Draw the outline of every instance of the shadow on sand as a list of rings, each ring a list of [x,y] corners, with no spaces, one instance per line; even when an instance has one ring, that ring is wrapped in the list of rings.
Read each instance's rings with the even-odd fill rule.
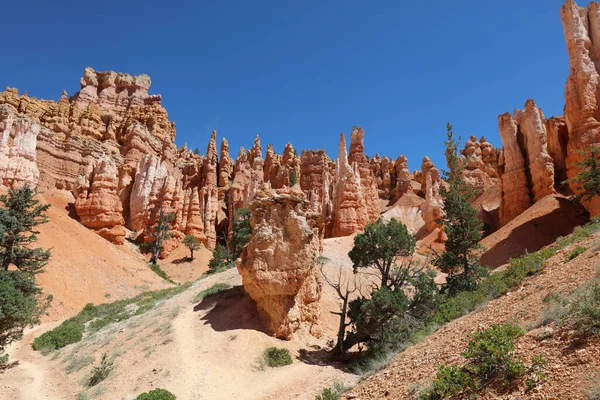
[[[270,335],[260,318],[256,304],[245,292],[242,286],[237,286],[205,298],[199,303],[194,306],[194,312],[209,310],[201,319],[210,325],[214,330],[219,332],[240,329],[246,329],[255,330]]]

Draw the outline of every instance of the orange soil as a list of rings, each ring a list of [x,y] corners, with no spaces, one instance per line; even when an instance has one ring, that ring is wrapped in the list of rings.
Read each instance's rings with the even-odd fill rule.
[[[482,265],[496,268],[506,263],[511,258],[519,256],[527,252],[534,252],[547,245],[554,242],[558,237],[570,234],[574,228],[586,222],[589,217],[584,209],[572,200],[561,195],[549,195],[541,200],[503,227],[481,241],[481,245],[488,250],[482,255],[481,260]]]
[[[41,200],[52,205],[48,211],[49,222],[39,226],[39,240],[36,244],[43,248],[50,248],[52,256],[44,272],[38,275],[38,281],[45,292],[54,296],[48,315],[43,320],[57,320],[66,318],[76,314],[89,302],[97,304],[132,297],[143,291],[154,290],[171,286],[149,269],[136,247],[127,242],[122,246],[113,245],[87,228],[69,215],[70,205],[73,201],[72,195],[64,191],[53,190],[44,192]]]

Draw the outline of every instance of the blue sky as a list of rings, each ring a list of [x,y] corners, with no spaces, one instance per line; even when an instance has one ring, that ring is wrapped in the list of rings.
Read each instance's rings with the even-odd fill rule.
[[[438,164],[442,163],[446,121],[451,121],[458,136],[483,135],[498,147],[497,115],[523,106],[527,98],[534,98],[547,116],[563,114],[564,86],[569,70],[559,11],[563,0],[411,1],[306,0],[302,1],[150,1],[56,2],[23,0],[3,4],[3,56],[0,65],[0,87],[12,86],[39,98],[58,99],[63,88],[71,95],[79,89],[79,80],[85,67],[151,75],[151,93],[160,93],[171,118],[177,122],[177,144],[198,147],[204,154],[211,130],[216,128],[219,137],[228,137],[234,158],[240,146],[249,147],[258,132],[264,147],[271,142],[280,153],[288,140],[297,148],[326,148],[329,155],[336,158],[339,132],[349,134],[354,124],[364,128],[366,154],[407,155],[411,169],[419,168],[422,157],[427,154]]]

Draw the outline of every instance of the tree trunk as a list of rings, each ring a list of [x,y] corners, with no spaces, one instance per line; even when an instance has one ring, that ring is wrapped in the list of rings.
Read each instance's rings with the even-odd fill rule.
[[[343,299],[343,303],[340,315],[340,321],[338,330],[337,341],[334,351],[334,355],[340,355],[344,354],[344,340],[346,324],[346,317],[347,309],[349,294],[347,291]]]
[[[194,249],[190,249],[191,253],[191,256],[190,257],[192,261],[194,258]]]

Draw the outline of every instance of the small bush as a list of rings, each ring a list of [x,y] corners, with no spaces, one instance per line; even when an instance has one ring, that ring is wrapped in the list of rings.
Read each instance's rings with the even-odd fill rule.
[[[462,394],[472,393],[492,380],[497,380],[502,384],[506,384],[515,379],[524,376],[528,370],[520,361],[513,359],[514,339],[524,334],[523,329],[511,324],[493,324],[487,330],[473,332],[467,350],[462,354],[468,361],[467,365],[460,367],[456,365],[441,365],[430,388],[426,389],[420,393],[420,398],[424,400],[434,400],[450,398]]]
[[[199,302],[208,297],[216,295],[216,294],[229,289],[231,288],[231,285],[223,283],[218,283],[198,293],[194,299],[194,302]]]
[[[336,383],[333,388],[325,388],[320,394],[315,397],[315,400],[337,400],[339,399],[341,395],[346,389],[343,384],[337,383]]]
[[[34,350],[46,352],[61,348],[73,343],[79,342],[83,337],[85,327],[80,318],[76,316],[65,321],[55,329],[49,331],[34,339],[33,344]]]
[[[585,252],[586,249],[584,247],[580,246],[578,246],[570,252],[568,258],[567,257],[567,262],[572,260],[580,255]]]
[[[600,400],[600,376],[596,376],[592,378],[591,378],[588,386],[586,390],[585,391],[586,399],[589,400]]]
[[[113,362],[108,361],[106,353],[103,353],[100,365],[93,368],[88,384],[89,387],[92,387],[96,385],[107,378],[113,368]]]
[[[596,282],[585,286],[574,294],[572,299],[567,307],[567,311],[563,317],[562,323],[572,326],[582,335],[594,335],[600,337],[600,283]]]
[[[275,347],[271,347],[266,349],[263,355],[266,363],[270,367],[278,367],[292,364],[292,359],[289,350],[283,348],[279,349]]]
[[[164,389],[158,388],[148,392],[142,393],[136,397],[136,400],[176,400],[176,396],[170,392]]]

